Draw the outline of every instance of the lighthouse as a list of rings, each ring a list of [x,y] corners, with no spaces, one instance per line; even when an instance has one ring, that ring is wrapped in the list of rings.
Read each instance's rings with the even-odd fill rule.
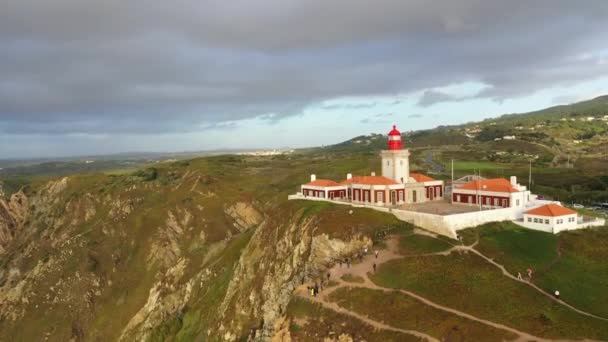
[[[407,149],[403,149],[403,145],[401,133],[394,124],[392,129],[388,134],[388,150],[381,151],[382,165],[382,175],[387,178],[392,179],[397,182],[403,184],[409,182],[410,175],[409,170],[409,157],[410,153]]]

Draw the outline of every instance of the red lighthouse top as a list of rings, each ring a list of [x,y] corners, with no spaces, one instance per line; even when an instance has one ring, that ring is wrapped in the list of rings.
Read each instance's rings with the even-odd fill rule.
[[[402,141],[401,132],[400,132],[396,129],[396,125],[393,125],[393,129],[389,132],[388,137],[388,146],[389,150],[400,150],[403,148]]]

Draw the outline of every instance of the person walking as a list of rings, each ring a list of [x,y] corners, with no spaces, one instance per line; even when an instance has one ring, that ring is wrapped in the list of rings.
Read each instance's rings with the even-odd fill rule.
[[[554,293],[554,294],[557,300],[558,299],[559,301],[560,297],[560,293],[557,289]]]
[[[377,250],[374,251],[375,255],[376,260],[377,259],[379,254],[379,251]]]
[[[329,283],[330,277],[330,272],[327,273],[327,279]]]
[[[339,266],[341,269],[342,265],[342,259],[339,259]]]
[[[346,259],[347,267],[348,268],[350,268],[350,258],[348,258]]]
[[[522,272],[518,272],[517,275],[517,279],[519,280],[523,280],[521,273]]]
[[[375,262],[373,265],[373,270],[375,274],[376,272],[376,270],[377,266]]]

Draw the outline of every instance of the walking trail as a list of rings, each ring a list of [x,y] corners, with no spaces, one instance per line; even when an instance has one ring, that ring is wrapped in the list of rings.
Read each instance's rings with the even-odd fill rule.
[[[328,296],[337,289],[345,287],[356,287],[365,288],[387,292],[400,292],[426,305],[489,326],[510,332],[517,336],[516,341],[551,341],[499,323],[477,317],[459,310],[441,305],[410,291],[401,289],[392,289],[378,286],[369,279],[368,273],[372,271],[374,263],[378,266],[390,260],[404,258],[404,256],[397,253],[398,237],[392,236],[386,240],[387,250],[381,250],[376,259],[373,252],[363,258],[362,262],[353,264],[349,267],[345,264],[335,266],[329,270],[332,280],[336,285],[325,289],[316,297],[311,296],[307,287],[313,284],[305,284],[296,288],[295,294],[319,304],[326,308],[357,319],[375,328],[398,332],[415,336],[430,341],[438,341],[438,339],[420,331],[402,329],[388,325],[344,308],[335,303],[328,300]],[[608,319],[594,315],[576,308],[555,297],[528,281],[520,280],[515,276],[508,272],[504,266],[497,263],[474,248],[477,242],[469,246],[455,245],[451,248],[443,252],[423,254],[417,256],[448,255],[456,251],[465,251],[474,253],[501,270],[502,274],[514,280],[529,286],[558,303],[578,313],[591,317],[604,320]],[[346,274],[357,276],[363,279],[362,283],[345,282],[340,278]]]

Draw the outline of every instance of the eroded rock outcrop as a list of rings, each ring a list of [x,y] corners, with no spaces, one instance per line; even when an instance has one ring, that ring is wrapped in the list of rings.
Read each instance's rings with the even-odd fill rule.
[[[28,214],[28,197],[21,191],[20,191],[11,195],[10,199],[6,200],[0,196],[0,255],[5,253],[8,245],[22,229]]]
[[[251,203],[245,202],[238,202],[233,205],[229,207],[224,212],[234,220],[234,227],[238,229],[239,231],[243,231],[253,227],[261,223],[263,219],[262,215],[259,211],[255,209]]]
[[[356,253],[366,246],[371,246],[371,241],[368,237],[357,236],[348,242],[330,238],[326,234],[314,236],[316,224],[315,219],[302,219],[295,217],[277,227],[276,222],[266,221],[261,224],[242,253],[220,310],[221,315],[224,319],[224,337],[237,336],[253,326],[257,327],[250,337],[260,341],[270,340],[281,327],[284,317],[284,313],[291,298],[294,288],[306,278],[319,276],[339,258]]]
[[[148,298],[146,303],[128,323],[120,337],[120,341],[147,341],[151,332],[166,319],[175,315],[185,307],[191,297],[195,279],[190,279],[184,284],[178,284],[184,274],[188,261],[182,258],[172,267],[167,270],[160,280],[157,281],[150,290]]]

